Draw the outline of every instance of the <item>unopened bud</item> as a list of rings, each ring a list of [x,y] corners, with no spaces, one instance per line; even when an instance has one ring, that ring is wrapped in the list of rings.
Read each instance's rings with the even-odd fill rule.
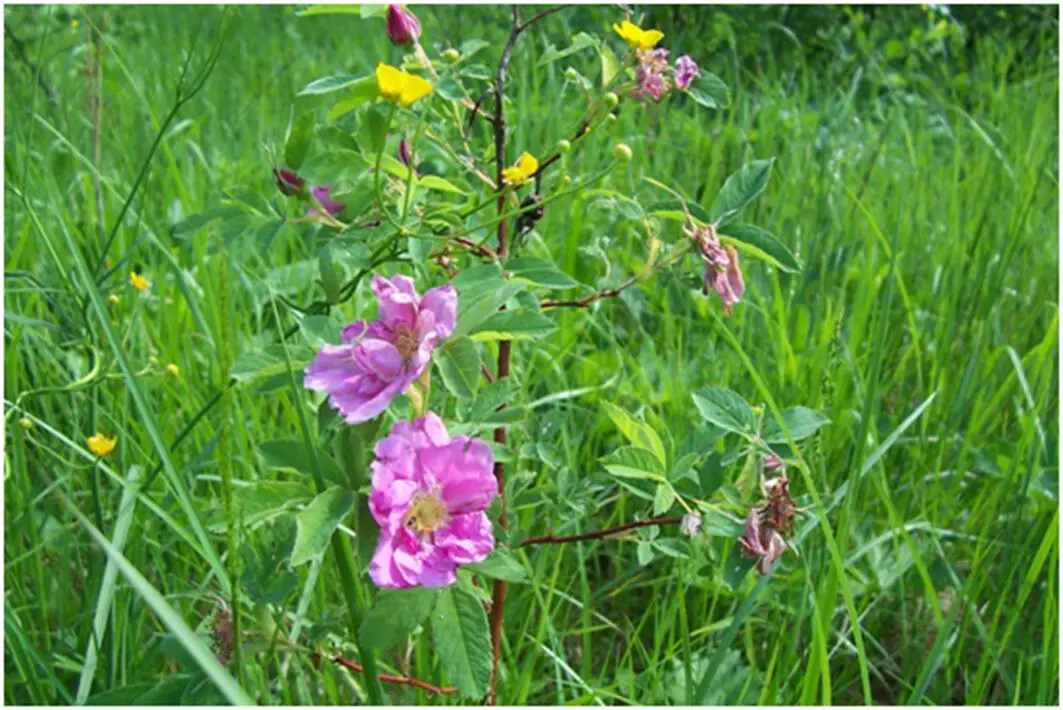
[[[616,93],[612,92],[609,92],[604,95],[604,101],[606,105],[610,109],[617,106],[619,102],[619,99]]]
[[[577,71],[572,67],[568,67],[565,72],[564,75],[566,79],[572,82],[578,81],[579,76]]]
[[[449,64],[453,64],[457,62],[461,59],[461,55],[459,51],[453,48],[449,48],[443,52],[442,56],[443,60]]]
[[[272,171],[275,182],[279,190],[286,195],[294,195],[299,193],[305,188],[305,181],[295,172],[286,168],[273,168]]]
[[[27,417],[19,418],[19,426],[24,430],[29,430],[33,428],[34,424],[32,420]]]
[[[620,143],[614,146],[613,151],[614,158],[620,163],[623,164],[629,162],[633,156],[631,148],[626,144]]]
[[[569,140],[560,140],[557,145],[557,149],[559,153],[567,153],[571,150],[572,146]]]
[[[604,121],[607,123],[612,123],[616,121],[617,120],[617,116],[613,113],[609,113],[604,117]]]
[[[421,32],[420,24],[415,15],[405,7],[397,4],[389,4],[386,13],[386,30],[389,41],[398,46],[404,46],[417,41]]]

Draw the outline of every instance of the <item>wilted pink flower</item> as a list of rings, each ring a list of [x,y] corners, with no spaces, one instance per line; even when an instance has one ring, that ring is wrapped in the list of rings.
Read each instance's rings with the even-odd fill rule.
[[[770,571],[771,565],[785,553],[787,545],[781,534],[771,526],[762,522],[760,507],[754,507],[749,513],[743,534],[737,539],[742,548],[742,553],[746,558],[757,559],[757,570],[762,574],[766,574]]]
[[[395,397],[409,387],[427,367],[436,343],[454,330],[458,295],[450,284],[431,289],[419,298],[411,279],[397,274],[391,280],[375,274],[371,284],[379,303],[379,319],[371,323],[355,320],[342,330],[342,345],[325,345],[305,371],[304,386],[309,389],[328,393],[331,406],[343,415],[347,423],[353,424],[369,420],[384,411]]]
[[[686,89],[699,74],[699,70],[697,65],[688,55],[684,55],[677,60],[674,74],[676,86],[681,89]]]
[[[404,6],[396,4],[389,4],[386,13],[386,31],[389,39],[394,45],[403,46],[414,42],[419,38],[421,31],[420,23],[414,14]]]
[[[774,454],[772,454],[764,458],[762,464],[764,469],[768,471],[776,471],[785,467],[780,457]]]
[[[274,167],[272,171],[275,183],[280,191],[285,195],[293,195],[297,194],[303,190],[305,186],[305,181],[296,172],[286,168],[280,168]]]
[[[493,453],[487,442],[462,436],[450,437],[438,416],[430,411],[423,419],[396,422],[388,435],[376,445],[369,505],[372,515],[381,528],[380,538],[369,566],[370,578],[380,587],[441,587],[455,583],[457,566],[483,561],[494,548],[492,525],[485,512],[498,492],[497,482],[493,473]]]
[[[662,48],[655,49],[637,50],[636,54],[639,62],[636,72],[637,87],[632,91],[633,98],[651,97],[655,100],[659,100],[667,90],[668,85],[664,75],[668,70],[667,57],[669,50]]]
[[[723,302],[723,312],[726,317],[733,313],[733,305],[740,301],[744,292],[744,281],[739,265],[737,253],[731,245],[723,246],[727,260],[708,261],[705,276],[705,291],[714,290],[719,294]]]
[[[327,186],[316,186],[311,189],[311,193],[314,198],[321,206],[329,216],[334,216],[343,210],[346,205],[337,201],[330,199],[330,192],[331,188]],[[312,213],[317,210],[311,210]]]

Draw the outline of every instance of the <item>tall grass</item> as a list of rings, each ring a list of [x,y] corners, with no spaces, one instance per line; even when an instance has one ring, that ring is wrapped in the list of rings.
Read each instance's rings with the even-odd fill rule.
[[[602,168],[618,138],[631,143],[637,157],[611,184],[650,206],[662,196],[641,177],[656,177],[709,203],[725,177],[747,159],[777,155],[779,163],[754,218],[798,252],[806,268],[796,276],[749,264],[747,300],[725,321],[701,295],[693,263],[590,309],[559,313],[560,330],[539,348],[517,347],[512,368],[525,404],[553,395],[516,430],[511,507],[520,534],[567,533],[629,521],[648,504],[612,485],[596,461],[621,441],[598,403],[611,400],[646,417],[681,446],[698,419],[690,395],[702,386],[727,386],[754,402],[811,406],[833,420],[802,452],[812,479],[795,478],[796,493],[821,492],[842,568],[813,523],[782,570],[732,591],[722,580],[720,539],[689,560],[638,561],[636,538],[523,549],[534,583],[509,588],[499,695],[500,703],[861,703],[864,666],[875,703],[1054,704],[1058,697],[1058,30],[1052,16],[1025,39],[974,38],[965,52],[906,59],[903,74],[873,53],[843,59],[853,45],[823,41],[825,56],[793,49],[782,58],[743,50],[743,28],[719,10],[683,8],[682,17],[652,9],[679,54],[710,43],[719,50],[705,64],[730,84],[734,105],[716,113],[691,105],[626,106],[608,132],[590,135],[564,169],[588,175]],[[207,679],[226,671],[200,663],[173,618],[207,638],[225,608],[232,558],[249,552],[229,549],[217,435],[228,412],[228,472],[238,508],[241,488],[256,480],[302,481],[298,474],[264,467],[257,448],[266,440],[301,438],[299,406],[288,389],[236,388],[226,407],[194,419],[228,382],[222,342],[237,356],[276,340],[271,292],[310,302],[316,261],[294,228],[238,238],[226,272],[217,233],[174,235],[172,225],[219,202],[236,185],[268,195],[293,95],[311,79],[334,72],[365,72],[389,50],[378,25],[333,17],[296,18],[287,8],[93,7],[72,30],[65,8],[10,8],[6,19],[58,102],[52,104],[30,66],[8,49],[5,78],[5,702],[68,703],[88,675],[90,703],[155,698],[167,703],[225,700]],[[311,645],[354,656],[340,572],[331,558],[304,568],[283,599],[242,609],[249,639],[239,668],[245,692],[259,703],[349,703],[366,699],[362,677],[310,658]],[[543,152],[574,130],[582,109],[562,63],[535,69],[547,41],[562,45],[577,28],[606,33],[611,14],[604,8],[570,10],[521,41],[511,66],[513,149]],[[581,282],[618,279],[637,268],[647,246],[605,200],[553,202],[524,252],[550,254]],[[167,115],[187,52],[199,67],[218,38],[223,13],[231,15],[219,67],[166,131],[107,257],[101,282],[85,273],[101,255],[100,225],[111,228]],[[422,12],[426,38],[503,38],[506,18],[502,9],[436,7]],[[101,161],[94,161],[88,26],[102,27]],[[260,555],[283,546],[284,524],[277,520],[237,534]],[[445,683],[423,640],[408,657],[410,675]],[[83,443],[97,428],[119,437],[117,453],[97,464]],[[139,298],[125,282],[140,267],[155,283]],[[420,690],[392,685],[392,701],[428,701]],[[858,646],[842,587],[850,590],[863,644]],[[590,52],[570,62],[589,77],[597,74]],[[630,257],[605,265],[596,246]],[[381,659],[388,670],[405,668],[394,654]]]

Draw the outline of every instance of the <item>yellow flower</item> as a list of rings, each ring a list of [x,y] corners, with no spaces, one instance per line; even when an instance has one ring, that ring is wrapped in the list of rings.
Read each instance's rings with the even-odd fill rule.
[[[179,377],[180,371],[178,365],[174,363],[169,363],[166,368],[171,375],[175,377]]]
[[[514,166],[508,167],[503,170],[503,179],[506,184],[517,186],[525,184],[528,182],[538,169],[539,165],[537,159],[529,153],[525,152],[519,158]]]
[[[77,19],[72,19],[70,23],[70,25],[71,29],[75,30],[79,27],[79,23]]]
[[[626,20],[619,25],[613,24],[614,30],[634,49],[648,49],[652,48],[663,38],[664,34],[657,30],[644,30],[630,22]]]
[[[102,457],[106,456],[112,452],[116,445],[116,438],[110,438],[101,433],[98,433],[88,438],[88,445],[91,452],[98,457]]]
[[[143,291],[147,289],[151,286],[150,280],[135,272],[130,272],[130,284],[139,291]]]
[[[388,100],[399,103],[403,107],[410,107],[417,101],[431,92],[434,88],[430,82],[419,76],[407,73],[395,67],[380,62],[376,70],[378,89],[380,96]]]

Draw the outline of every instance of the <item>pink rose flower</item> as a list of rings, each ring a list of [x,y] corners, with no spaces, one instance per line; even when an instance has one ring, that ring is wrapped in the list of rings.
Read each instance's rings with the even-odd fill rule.
[[[451,334],[455,326],[458,295],[450,284],[431,289],[419,298],[411,279],[398,275],[390,280],[375,274],[371,284],[379,303],[379,319],[371,323],[355,320],[342,330],[342,345],[325,345],[305,371],[304,386],[311,390],[329,393],[329,404],[344,416],[346,422],[352,424],[369,420],[384,411],[392,401],[420,376],[428,365],[436,343]]]
[[[438,416],[430,411],[423,419],[396,422],[387,436],[377,443],[372,470],[372,489],[369,501],[371,513],[381,528],[380,538],[369,567],[370,578],[380,587],[442,587],[455,583],[457,566],[483,561],[494,548],[492,524],[485,512],[498,492],[492,449],[486,442],[464,436],[450,437]]]

